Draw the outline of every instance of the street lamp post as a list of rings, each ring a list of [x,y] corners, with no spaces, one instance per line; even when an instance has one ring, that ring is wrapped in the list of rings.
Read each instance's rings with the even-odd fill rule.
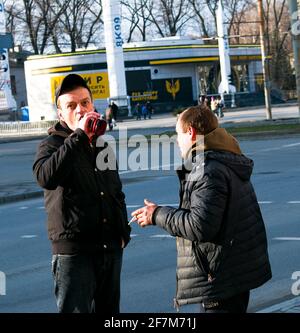
[[[266,116],[268,120],[272,119],[271,105],[270,90],[270,85],[268,67],[266,63],[267,60],[265,48],[265,30],[263,12],[262,0],[257,0],[258,14],[259,19],[260,23],[260,43],[261,47],[262,65],[263,78],[264,86],[265,104],[266,106]]]

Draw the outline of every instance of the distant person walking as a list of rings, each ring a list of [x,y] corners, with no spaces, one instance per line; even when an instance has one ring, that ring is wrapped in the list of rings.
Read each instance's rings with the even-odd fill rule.
[[[117,122],[118,117],[118,113],[119,109],[118,105],[113,101],[111,102],[112,116],[112,122],[115,127]]]
[[[142,114],[145,121],[147,119],[148,111],[146,104],[143,104],[142,107]]]
[[[210,101],[209,97],[205,95],[201,95],[199,98],[199,105],[204,105],[209,107],[210,109]]]
[[[225,117],[224,116],[223,110],[224,106],[224,102],[221,97],[222,96],[217,96],[216,101],[217,99],[217,113],[219,118]]]
[[[136,120],[141,120],[142,111],[142,107],[140,103],[137,103],[134,108],[134,113],[136,117]]]
[[[106,110],[105,113],[105,118],[108,125],[109,130],[112,131],[113,129],[113,112],[112,105],[109,105]]]
[[[146,104],[148,118],[151,119],[151,117],[153,113],[154,109],[150,101],[147,101]]]
[[[217,97],[216,99],[213,95],[211,98],[211,102],[210,104],[211,106],[211,110],[216,116],[218,112],[218,102]]]

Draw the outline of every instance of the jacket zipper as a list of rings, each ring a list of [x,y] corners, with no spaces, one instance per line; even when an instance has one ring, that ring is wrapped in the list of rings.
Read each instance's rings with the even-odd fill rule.
[[[178,287],[178,277],[176,272],[176,288],[175,297],[173,299],[173,306],[175,310],[176,308],[176,312],[179,312],[179,309],[180,305],[177,299]],[[176,244],[177,248],[179,246],[178,242],[178,238],[176,238]]]

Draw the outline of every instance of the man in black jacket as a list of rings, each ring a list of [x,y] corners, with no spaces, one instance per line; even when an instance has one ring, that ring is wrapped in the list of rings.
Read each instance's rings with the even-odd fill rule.
[[[179,208],[160,206],[145,199],[145,206],[133,212],[132,215],[140,226],[157,225],[165,230],[171,235],[177,237],[177,288],[175,300],[176,307],[185,304],[200,303],[200,312],[211,313],[242,313],[247,311],[250,290],[259,287],[271,278],[271,270],[268,256],[266,232],[262,216],[254,190],[250,180],[254,162],[242,154],[237,140],[227,133],[225,129],[218,127],[218,120],[208,107],[204,105],[199,105],[185,110],[179,117],[176,128],[178,136],[177,140],[184,162],[183,166],[177,171],[180,183],[180,201]]]
[[[117,165],[106,160],[113,158],[111,154],[101,157],[107,147],[100,136],[105,132],[106,124],[94,110],[91,91],[82,77],[76,74],[70,74],[64,78],[56,93],[56,103],[59,121],[56,125],[48,130],[48,137],[40,143],[33,166],[33,170],[39,185],[44,188],[45,204],[48,217],[47,223],[48,229],[48,235],[52,245],[52,269],[54,281],[56,299],[59,312],[82,312],[119,313],[120,287],[120,279],[123,249],[130,240],[130,227],[128,226],[125,199],[117,168],[106,168],[107,165]],[[93,126],[98,120],[99,126],[95,128]],[[107,161],[105,165],[98,161]]]

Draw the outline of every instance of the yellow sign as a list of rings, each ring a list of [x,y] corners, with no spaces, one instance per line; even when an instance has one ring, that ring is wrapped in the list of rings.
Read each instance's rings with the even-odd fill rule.
[[[158,99],[158,91],[146,91],[142,92],[132,92],[131,97],[131,98],[133,102],[144,101],[151,100],[153,101]]]
[[[85,80],[91,90],[93,97],[93,99],[105,99],[109,97],[109,91],[108,74],[109,73],[105,72],[94,73],[80,74]],[[51,77],[51,83],[50,81],[51,89],[52,100],[54,104],[55,96],[55,92],[57,88],[61,83],[63,79],[66,76],[57,76],[55,77]]]

